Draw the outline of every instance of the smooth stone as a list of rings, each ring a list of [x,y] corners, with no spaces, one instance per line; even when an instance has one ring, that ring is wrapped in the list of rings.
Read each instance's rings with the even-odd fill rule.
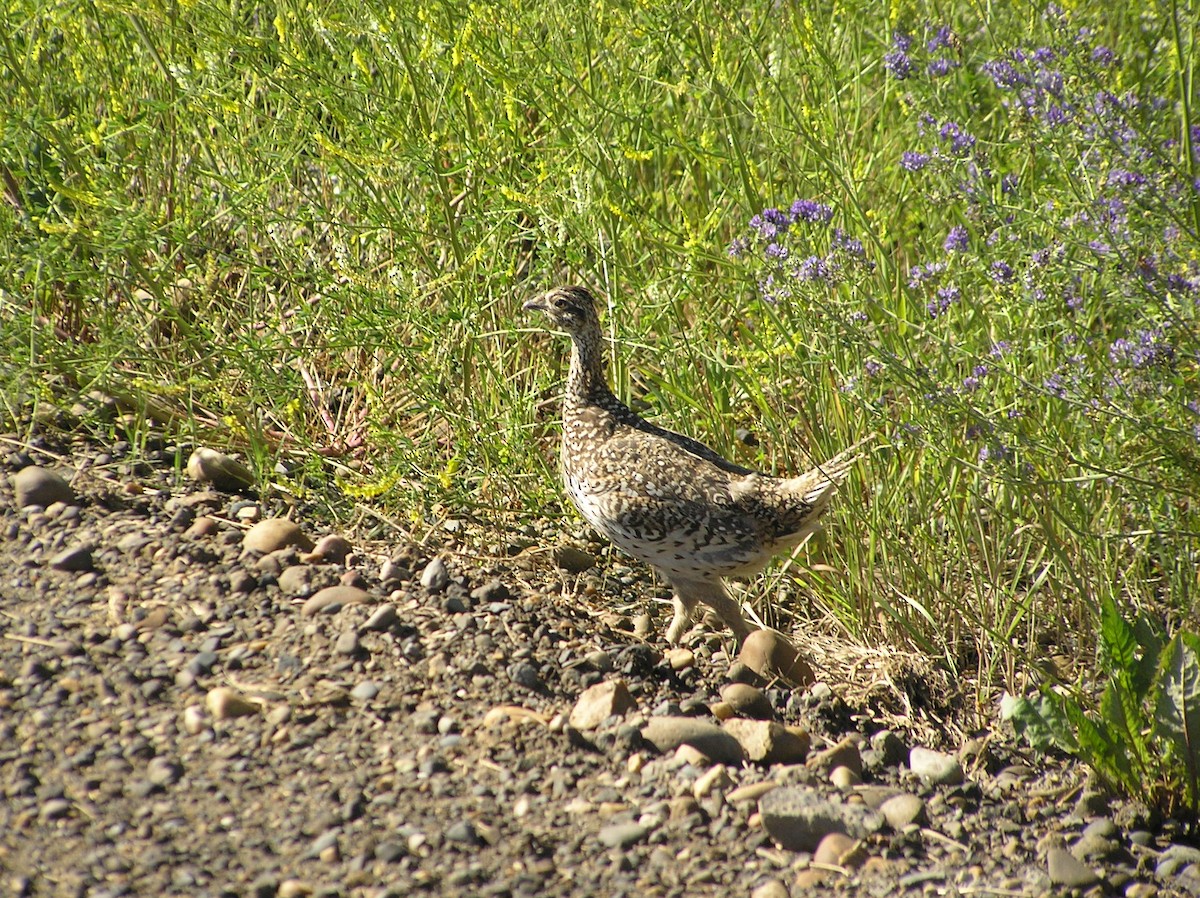
[[[265,555],[290,546],[295,546],[302,551],[311,551],[313,544],[296,523],[285,518],[268,518],[254,525],[243,535],[243,548],[261,553]]]
[[[182,720],[182,725],[185,732],[190,735],[196,735],[204,731],[207,727],[207,718],[203,708],[199,705],[194,704],[187,706],[184,710]]]
[[[299,596],[311,594],[313,590],[313,583],[314,569],[306,565],[291,565],[284,569],[277,577],[277,584],[282,592],[289,596]]]
[[[858,868],[867,857],[858,840],[839,832],[832,832],[822,838],[814,851],[813,858],[814,863],[850,868]]]
[[[1100,881],[1100,877],[1090,868],[1065,849],[1060,847],[1052,847],[1047,853],[1048,871],[1050,880],[1052,884],[1065,886],[1073,888],[1080,888],[1096,884]]]
[[[751,685],[736,682],[725,685],[720,691],[721,700],[730,706],[737,716],[763,720],[771,720],[775,718],[774,710],[769,699],[763,691]]]
[[[666,654],[666,658],[671,668],[676,671],[680,671],[693,667],[695,662],[695,655],[693,651],[684,647],[673,647]]]
[[[69,505],[75,502],[74,491],[63,477],[52,470],[38,466],[28,466],[13,475],[11,481],[15,496],[17,508],[35,505],[45,508],[56,502],[62,502]]]
[[[815,675],[808,663],[801,658],[796,648],[781,634],[772,630],[756,630],[746,637],[739,654],[739,659],[751,670],[769,680],[779,678],[793,686],[800,687],[814,682]]]
[[[830,782],[838,788],[844,791],[854,788],[862,783],[862,777],[850,768],[843,765],[839,765],[832,770],[829,775]]]
[[[593,567],[596,563],[596,559],[590,553],[569,545],[561,545],[554,548],[552,555],[555,565],[568,573],[579,574]]]
[[[55,820],[60,819],[68,814],[71,809],[71,802],[62,798],[52,798],[43,803],[39,809],[39,817],[43,820]]]
[[[335,643],[334,649],[339,654],[350,656],[356,654],[360,648],[357,630],[353,629],[347,629],[341,633]]]
[[[886,766],[895,766],[901,763],[908,753],[908,749],[903,740],[892,730],[886,729],[877,732],[870,737],[870,747],[880,753]]]
[[[1200,849],[1176,843],[1168,846],[1157,859],[1154,873],[1161,879],[1168,879],[1190,864],[1200,863]]]
[[[319,539],[312,551],[301,556],[301,560],[307,563],[322,562],[333,564],[342,564],[353,549],[351,545],[343,536],[336,534],[327,534]]]
[[[382,632],[391,628],[398,618],[398,614],[395,605],[388,602],[379,606],[367,619],[363,625],[363,631]]]
[[[205,515],[197,518],[184,532],[184,536],[190,539],[197,539],[212,535],[219,530],[219,524],[217,520],[209,516]]]
[[[189,459],[186,470],[189,477],[194,481],[211,483],[217,489],[229,492],[236,492],[254,484],[254,475],[246,466],[225,454],[209,448],[202,447],[194,450]]]
[[[693,785],[692,792],[697,801],[714,793],[723,795],[733,787],[733,782],[725,766],[719,764],[712,767],[698,778]]]
[[[1153,884],[1142,882],[1133,882],[1126,887],[1124,894],[1124,898],[1157,898],[1158,892],[1158,888]]]
[[[50,566],[57,570],[68,572],[82,572],[91,571],[94,565],[91,547],[86,546],[73,546],[56,553],[49,561]]]
[[[750,801],[757,801],[765,794],[779,787],[778,783],[768,780],[745,785],[728,792],[724,797],[727,804],[737,804]]]
[[[733,718],[722,723],[722,729],[733,736],[739,743],[750,761],[767,764],[786,764],[801,763],[807,755],[810,745],[810,738],[806,732],[789,729],[773,721]]]
[[[623,715],[638,708],[623,679],[598,683],[588,688],[581,694],[569,716],[568,723],[577,730],[590,730],[599,726],[610,717]]]
[[[839,832],[856,839],[861,839],[879,830],[885,824],[882,815],[860,804],[849,804],[821,798],[817,792],[805,787],[791,786],[777,788],[765,794],[759,801],[759,810],[764,828],[780,848],[793,851],[813,851],[824,837],[833,832]]]
[[[178,781],[182,774],[182,767],[166,758],[156,757],[149,761],[147,768],[147,777],[150,782],[159,786],[169,785]]]
[[[650,831],[649,827],[636,823],[615,823],[602,827],[597,836],[601,844],[610,848],[625,848],[637,843],[646,837]]]
[[[475,827],[470,821],[457,821],[449,826],[445,831],[445,838],[449,841],[472,845],[476,845],[480,844],[480,839]]]
[[[540,691],[545,688],[538,667],[527,661],[518,661],[508,667],[506,671],[511,681],[531,691]]]
[[[301,608],[301,615],[306,616],[311,616],[321,612],[332,612],[348,605],[364,604],[370,601],[371,597],[366,591],[355,587],[337,585],[324,588],[318,591],[305,601]]]
[[[653,746],[661,753],[673,752],[682,745],[689,745],[713,761],[729,764],[739,764],[745,759],[744,751],[738,740],[732,735],[713,723],[689,717],[651,717],[641,729],[642,738]]]
[[[909,767],[921,780],[931,785],[958,785],[964,782],[964,772],[958,760],[952,755],[918,746],[911,749],[909,759]]]
[[[843,739],[834,745],[814,753],[807,763],[809,768],[827,774],[837,767],[846,767],[861,777],[863,766],[861,754],[857,743],[848,737]]]
[[[428,592],[435,593],[445,590],[450,581],[450,576],[444,560],[439,556],[430,561],[426,566],[420,577],[420,583]]]
[[[927,822],[927,814],[925,802],[917,796],[905,793],[891,797],[882,803],[879,810],[890,827],[897,832],[912,824],[923,824]]]
[[[236,717],[255,715],[259,713],[259,705],[251,701],[232,688],[226,687],[216,687],[208,692],[206,699],[206,707],[215,720],[219,720]]]
[[[786,885],[778,879],[771,879],[754,887],[750,893],[750,898],[790,898],[790,894]]]

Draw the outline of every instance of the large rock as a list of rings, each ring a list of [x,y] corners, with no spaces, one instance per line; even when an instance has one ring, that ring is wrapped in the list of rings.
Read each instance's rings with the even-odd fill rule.
[[[738,658],[751,670],[769,680],[780,679],[796,687],[805,686],[815,681],[815,676],[810,666],[802,659],[794,646],[781,634],[772,630],[758,630],[751,633],[744,642]]]
[[[825,836],[835,832],[860,840],[879,830],[884,822],[881,814],[860,804],[849,804],[821,798],[819,794],[806,787],[781,787],[767,793],[759,800],[759,810],[765,830],[781,848],[793,851],[813,851]]]
[[[749,760],[765,764],[795,764],[803,761],[810,747],[810,737],[804,731],[789,729],[773,721],[734,718],[724,722],[722,728],[737,739]]]
[[[305,552],[312,550],[313,544],[296,523],[285,518],[270,518],[257,523],[246,532],[243,538],[243,549],[255,551],[265,555],[290,546],[295,546]]]
[[[37,466],[27,466],[12,477],[12,484],[15,494],[17,508],[33,505],[47,507],[56,502],[62,502],[69,505],[74,503],[75,497],[71,487],[63,477],[51,470]]]
[[[642,738],[662,753],[674,752],[680,745],[688,745],[697,750],[713,761],[729,764],[740,764],[744,759],[743,748],[736,738],[713,723],[689,717],[654,717],[649,719],[641,731]]]
[[[247,467],[229,456],[212,449],[201,447],[193,451],[187,465],[187,474],[193,481],[210,483],[218,489],[229,492],[235,492],[254,485],[254,475]]]
[[[569,724],[579,730],[589,730],[598,727],[608,718],[615,715],[621,715],[636,709],[637,705],[623,680],[613,680],[596,684],[585,690],[577,701],[569,717]]]
[[[311,616],[322,612],[333,613],[346,605],[363,604],[371,601],[371,595],[364,590],[355,587],[338,585],[327,587],[316,592],[302,605],[301,612],[303,616]]]

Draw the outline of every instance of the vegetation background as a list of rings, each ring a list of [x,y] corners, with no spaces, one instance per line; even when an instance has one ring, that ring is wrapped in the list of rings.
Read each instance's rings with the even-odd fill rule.
[[[803,573],[785,566],[756,590],[766,613],[824,615],[854,640],[919,648],[965,679],[985,708],[998,692],[1064,681],[1086,686],[1094,666],[1156,662],[1167,633],[1195,628],[1200,546],[1200,191],[1195,77],[1197,12],[1188,2],[1031,4],[733,0],[360,3],[178,2],[72,4],[6,0],[0,38],[0,165],[6,201],[0,208],[0,377],[9,419],[28,422],[28,408],[101,389],[135,412],[111,425],[136,443],[149,417],[168,422],[183,439],[244,450],[262,476],[346,514],[361,501],[414,522],[467,514],[507,529],[531,518],[564,515],[555,470],[555,396],[567,347],[521,315],[520,301],[555,282],[585,281],[607,298],[616,387],[658,420],[778,474],[801,469],[874,432],[878,436]],[[1125,657],[1104,649],[1103,610],[1160,634]]]

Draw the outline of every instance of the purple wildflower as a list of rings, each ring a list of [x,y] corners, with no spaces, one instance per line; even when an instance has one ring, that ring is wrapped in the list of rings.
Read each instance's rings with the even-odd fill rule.
[[[909,272],[909,287],[915,289],[925,282],[936,278],[946,270],[946,264],[942,262],[932,262],[927,264],[923,267],[919,264],[912,267]]]
[[[994,342],[990,351],[990,355],[995,358],[1000,358],[1011,352],[1011,345],[1008,341],[1000,340]]]
[[[791,220],[794,222],[827,223],[833,218],[833,209],[828,205],[805,199],[799,199],[794,201],[790,209]]]
[[[774,242],[772,242],[765,247],[764,254],[767,258],[782,261],[788,257],[789,252],[787,247]]]
[[[826,260],[814,254],[801,261],[795,272],[795,279],[802,282],[809,282],[819,280],[831,280],[831,269]]]
[[[860,239],[849,237],[841,228],[835,228],[833,234],[832,243],[833,247],[853,256],[861,257],[865,255],[864,247]]]
[[[1164,329],[1160,327],[1151,329],[1142,329],[1137,331],[1134,340],[1119,338],[1112,343],[1108,353],[1111,362],[1120,367],[1131,367],[1135,369],[1143,369],[1155,367],[1171,367],[1175,359],[1175,349],[1168,340]]]
[[[969,375],[964,378],[962,385],[963,391],[968,393],[976,391],[980,387],[980,382],[979,378],[973,375]]]
[[[868,359],[864,364],[864,370],[869,377],[875,377],[882,371],[884,366],[876,360]]]
[[[728,255],[731,257],[739,257],[744,254],[749,247],[749,242],[746,238],[739,236],[734,239],[730,244],[728,248]]]
[[[967,250],[969,246],[969,236],[966,228],[961,225],[955,225],[950,230],[943,244],[943,249],[947,252],[963,252]]]
[[[927,72],[931,77],[938,78],[948,75],[959,67],[959,63],[954,60],[946,58],[935,58],[927,64]]]
[[[936,297],[927,302],[927,310],[932,318],[936,318],[945,313],[951,305],[957,303],[961,296],[961,292],[957,286],[951,285],[937,289]]]
[[[910,77],[913,67],[912,61],[904,50],[897,48],[888,52],[884,57],[884,67],[898,80],[905,80]]]
[[[1003,194],[1012,194],[1016,193],[1018,187],[1019,181],[1018,177],[1014,174],[1009,173],[1004,175],[1001,179],[1000,187]]]
[[[993,262],[991,266],[991,276],[994,281],[999,284],[1006,284],[1011,283],[1014,277],[1014,272],[1012,268],[1008,263],[1001,260]]]
[[[925,168],[930,160],[930,156],[926,153],[907,151],[902,154],[900,163],[901,167],[907,171],[912,172],[918,172]]]
[[[1067,392],[1061,375],[1056,373],[1046,378],[1043,385],[1044,389],[1053,396],[1060,399],[1067,399]]]
[[[984,74],[988,75],[996,86],[1000,88],[1009,89],[1028,84],[1028,78],[1019,71],[1008,60],[993,60],[984,63],[981,68]]]
[[[1098,45],[1092,51],[1091,56],[1091,60],[1099,66],[1105,68],[1112,66],[1115,61],[1115,54],[1111,49],[1103,45]]]
[[[939,134],[942,139],[950,141],[950,150],[956,155],[965,155],[975,146],[976,138],[955,122],[949,121],[940,126]]]

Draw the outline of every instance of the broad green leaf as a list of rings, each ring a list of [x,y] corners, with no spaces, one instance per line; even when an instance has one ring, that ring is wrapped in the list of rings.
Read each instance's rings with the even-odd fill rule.
[[[1148,695],[1157,675],[1161,654],[1166,640],[1162,625],[1144,612],[1138,612],[1133,625],[1137,641],[1142,653],[1136,668],[1133,684],[1136,694],[1144,698]]]
[[[1042,693],[1027,697],[1015,697],[1006,693],[1001,699],[1001,718],[1011,722],[1017,734],[1025,739],[1031,747],[1038,751],[1044,751],[1056,747],[1069,752],[1076,752],[1078,747],[1067,718],[1062,707],[1064,699],[1052,693]]]
[[[1197,782],[1200,775],[1200,636],[1181,632],[1171,640],[1162,659],[1155,717],[1158,735],[1165,740],[1186,767],[1193,805],[1200,797],[1197,793]]]
[[[1132,681],[1136,670],[1138,645],[1133,629],[1121,615],[1112,597],[1106,594],[1101,601],[1101,623],[1100,632],[1101,664],[1106,674],[1127,683]]]

